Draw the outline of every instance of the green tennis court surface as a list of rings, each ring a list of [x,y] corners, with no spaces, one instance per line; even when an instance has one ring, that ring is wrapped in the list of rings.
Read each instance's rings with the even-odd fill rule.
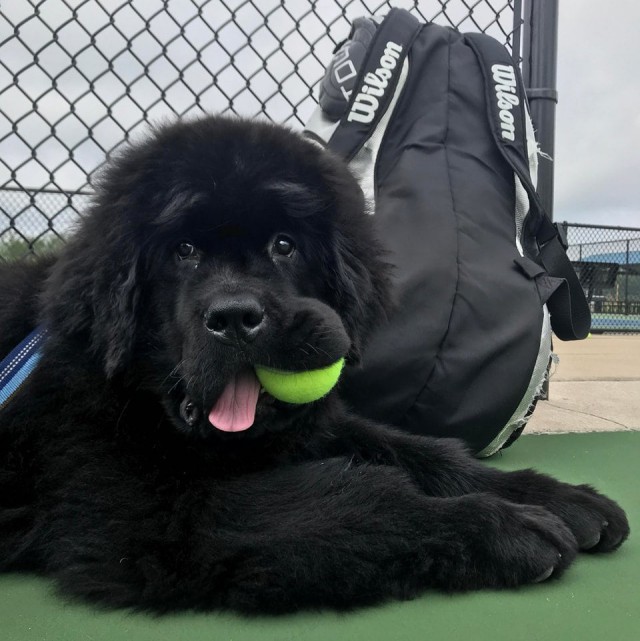
[[[507,592],[488,592],[449,596],[431,592],[412,602],[393,603],[348,614],[324,613],[307,613],[289,617],[246,619],[230,615],[185,615],[157,618],[123,612],[104,612],[82,605],[64,603],[55,596],[48,581],[22,576],[0,576],[0,640],[5,641],[166,641],[297,641],[400,641],[404,640],[455,641],[462,639],[472,641],[632,641],[640,638],[640,474],[640,432],[526,436],[492,464],[504,469],[532,466],[571,482],[589,482],[618,500],[629,513],[632,531],[631,539],[618,552],[608,556],[581,555],[562,580]]]

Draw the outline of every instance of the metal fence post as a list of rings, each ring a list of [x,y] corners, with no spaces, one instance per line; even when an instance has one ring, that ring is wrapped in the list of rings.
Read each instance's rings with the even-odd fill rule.
[[[558,0],[524,0],[523,48],[522,55],[522,67],[524,80],[530,105],[531,113],[541,151],[554,159],[555,124],[555,110],[558,97],[556,83],[558,24]],[[538,177],[538,190],[544,206],[549,216],[553,218],[554,161],[544,157],[540,158]]]
[[[630,311],[629,298],[629,281],[630,249],[630,240],[628,239],[626,240],[625,261],[625,298],[624,305],[625,315],[629,315]]]

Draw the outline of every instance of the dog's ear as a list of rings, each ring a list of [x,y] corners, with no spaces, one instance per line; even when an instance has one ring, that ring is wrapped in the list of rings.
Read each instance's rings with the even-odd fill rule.
[[[112,227],[92,225],[93,220],[104,217],[94,213],[91,221],[83,226],[78,234],[68,242],[50,274],[42,296],[44,315],[43,321],[52,331],[53,335],[74,336],[85,343],[94,355],[102,360],[105,372],[109,378],[125,366],[130,357],[135,340],[139,299],[139,289],[137,285],[140,257],[139,243],[118,228],[116,222]]]
[[[112,270],[105,270],[96,281],[96,294],[92,302],[94,324],[92,334],[93,347],[98,353],[102,350],[107,376],[111,376],[128,363],[132,355],[137,329],[139,299],[140,289],[138,285],[139,258],[138,249],[132,248],[130,254],[120,266],[112,265]]]
[[[320,217],[330,222],[326,236],[331,239],[325,247],[326,255],[319,260],[325,281],[329,284],[329,294],[332,304],[341,317],[351,341],[351,347],[346,359],[349,364],[359,363],[363,347],[374,329],[384,322],[393,305],[391,294],[390,265],[387,261],[388,253],[378,238],[373,217],[368,213],[364,195],[356,179],[342,160],[325,151],[321,162],[324,187],[322,193],[330,201]]]
[[[339,229],[335,231],[334,241],[335,255],[333,273],[335,303],[351,341],[351,347],[346,360],[350,365],[359,363],[363,347],[372,331],[385,321],[391,306],[389,278],[389,265],[383,262],[384,251],[372,234],[363,232],[362,236],[344,233]]]

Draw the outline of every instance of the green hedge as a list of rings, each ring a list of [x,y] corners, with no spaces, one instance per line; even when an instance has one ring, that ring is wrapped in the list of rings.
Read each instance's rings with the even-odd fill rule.
[[[33,240],[18,238],[0,239],[0,258],[7,261],[24,258],[29,255],[36,255],[50,252],[55,250],[63,244],[64,240],[57,235],[51,234]]]

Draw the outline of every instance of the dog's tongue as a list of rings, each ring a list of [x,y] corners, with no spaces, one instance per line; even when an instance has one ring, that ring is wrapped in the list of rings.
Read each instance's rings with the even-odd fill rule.
[[[245,430],[252,426],[255,419],[256,407],[260,391],[260,384],[253,370],[247,369],[236,374],[228,384],[222,394],[209,414],[209,422],[217,429],[227,432],[236,432]]]

